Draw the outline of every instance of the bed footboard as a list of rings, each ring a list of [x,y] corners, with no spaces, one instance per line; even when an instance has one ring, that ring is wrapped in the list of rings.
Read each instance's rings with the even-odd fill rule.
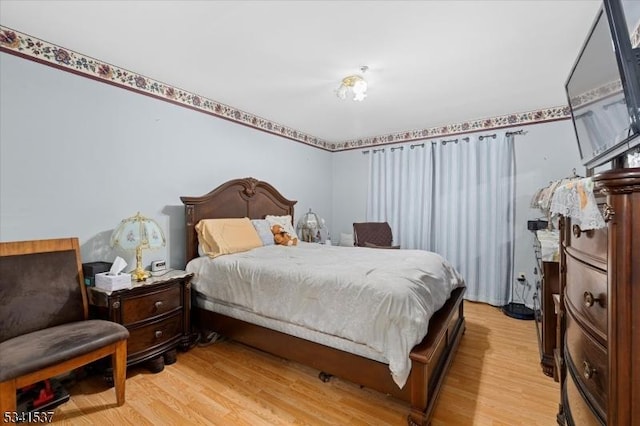
[[[465,329],[465,323],[462,298],[465,288],[461,288],[454,290],[446,305],[436,313],[429,322],[429,333],[422,342],[413,349],[410,355],[412,362],[412,369],[409,379],[411,412],[408,417],[408,425],[427,425],[430,419],[442,385],[453,359]]]
[[[462,296],[465,289],[460,288],[453,291],[449,301],[430,319],[429,334],[411,351],[412,369],[406,385],[401,389],[393,382],[387,364],[365,358],[339,350],[199,308],[193,310],[195,315],[194,322],[202,330],[215,331],[233,340],[277,356],[303,364],[329,374],[384,393],[408,402],[411,408],[408,418],[409,425],[424,425],[428,424],[446,373],[452,361],[465,328]]]

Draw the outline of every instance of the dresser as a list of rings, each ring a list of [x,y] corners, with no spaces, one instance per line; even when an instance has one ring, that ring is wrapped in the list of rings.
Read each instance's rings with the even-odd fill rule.
[[[640,280],[640,168],[611,170],[593,177],[598,204],[606,223],[606,228],[584,231],[568,217],[561,220],[560,288],[561,294],[559,319],[560,323],[560,346],[556,359],[560,372],[561,400],[558,422],[570,425],[584,426],[605,424],[618,426],[640,424]]]
[[[176,348],[187,349],[190,343],[190,315],[191,297],[190,292],[192,275],[182,271],[171,271],[162,276],[150,278],[143,282],[134,282],[133,287],[129,289],[107,292],[95,287],[89,287],[90,314],[93,318],[106,319],[123,325],[128,329],[130,334],[127,344],[127,366],[147,361],[147,367],[153,372],[162,371],[165,364],[170,364],[176,361]],[[109,370],[105,377],[109,378]]]
[[[534,303],[536,310],[536,329],[538,340],[542,370],[545,375],[552,377],[558,382],[558,376],[554,356],[554,352],[557,346],[557,321],[555,297],[559,296],[559,272],[558,253],[559,237],[558,232],[540,230],[535,233],[534,248],[540,280],[540,286],[534,297]]]
[[[541,287],[539,345],[541,356],[541,366],[544,374],[558,380],[557,371],[555,367],[554,354],[557,343],[556,332],[557,334],[557,322],[556,307],[554,301],[554,296],[559,294],[559,262],[545,261],[542,262]]]

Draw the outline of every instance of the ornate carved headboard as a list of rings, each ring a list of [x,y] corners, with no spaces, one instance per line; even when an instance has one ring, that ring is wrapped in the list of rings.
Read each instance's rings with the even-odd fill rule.
[[[294,206],[297,202],[286,198],[270,184],[253,178],[247,178],[231,180],[219,186],[205,195],[198,197],[181,196],[181,200],[185,205],[186,233],[186,263],[198,256],[198,240],[195,226],[201,219],[224,218],[238,218],[247,217],[251,219],[262,219],[267,215],[291,215],[293,221]]]

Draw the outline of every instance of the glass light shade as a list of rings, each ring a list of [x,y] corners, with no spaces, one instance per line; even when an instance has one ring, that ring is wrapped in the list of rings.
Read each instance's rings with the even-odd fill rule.
[[[337,90],[336,95],[341,99],[345,100],[348,94],[355,101],[361,101],[365,99],[367,95],[368,84],[364,78],[358,75],[353,75],[346,77],[342,80],[341,84]]]
[[[354,101],[361,101],[365,99],[367,95],[366,93],[367,89],[367,82],[363,80],[359,80],[354,83],[353,89],[354,97],[353,96]]]
[[[143,216],[138,212],[136,215],[122,220],[111,236],[110,243],[112,247],[119,247],[125,250],[136,250],[136,268],[132,274],[138,281],[148,278],[149,273],[142,268],[142,249],[151,248],[158,248],[166,246],[166,240],[163,232],[159,225],[152,219]]]

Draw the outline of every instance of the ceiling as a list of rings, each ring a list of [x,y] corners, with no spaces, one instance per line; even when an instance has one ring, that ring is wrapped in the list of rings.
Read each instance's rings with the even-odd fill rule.
[[[0,0],[0,24],[46,41],[222,103],[328,141],[336,142],[565,105],[564,83],[601,3],[597,0],[425,1],[57,1]],[[369,84],[368,97],[362,102],[338,99],[335,93],[342,78],[357,72],[363,64],[370,68],[364,75]]]

